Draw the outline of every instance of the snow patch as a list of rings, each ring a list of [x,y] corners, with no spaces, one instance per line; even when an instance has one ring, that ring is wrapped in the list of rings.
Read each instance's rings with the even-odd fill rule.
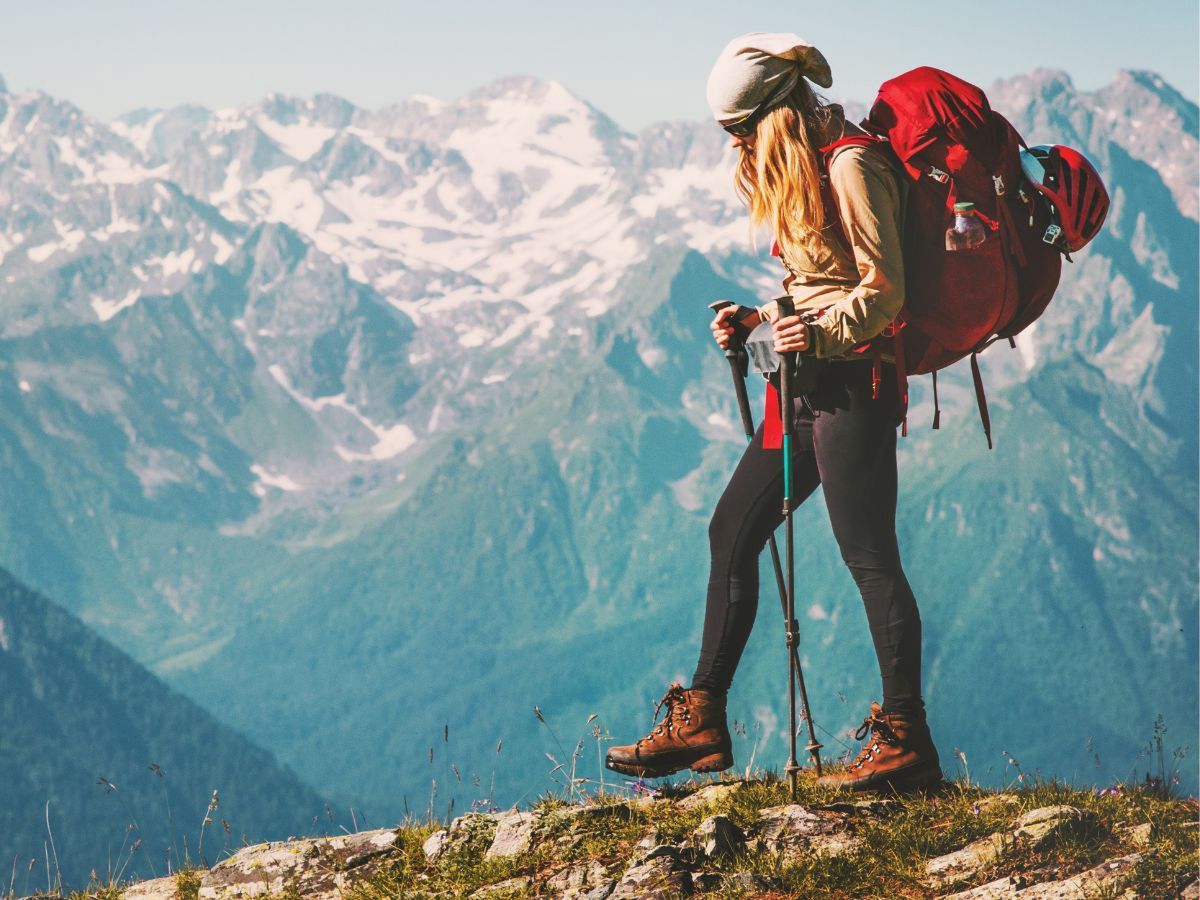
[[[489,333],[484,329],[480,327],[476,327],[459,336],[458,342],[461,346],[469,348],[480,346],[487,340]]]
[[[375,442],[367,452],[363,453],[351,450],[341,445],[335,445],[335,451],[344,461],[382,461],[398,455],[413,445],[417,440],[410,426],[402,424],[387,427],[378,425],[366,416],[347,400],[344,394],[313,399],[304,396],[292,387],[286,373],[280,365],[273,364],[268,367],[268,371],[274,379],[293,399],[312,412],[319,412],[327,407],[334,407],[348,412],[375,437]]]
[[[306,180],[296,177],[294,168],[282,167],[265,173],[251,186],[266,203],[266,208],[258,211],[263,219],[283,222],[309,234],[316,231],[324,215],[326,204],[314,186]]]
[[[109,320],[122,310],[135,304],[141,296],[140,290],[135,288],[118,301],[106,300],[94,294],[91,299],[91,305],[100,321],[104,322]]]
[[[255,120],[255,124],[290,157],[302,162],[307,160],[319,150],[335,133],[335,129],[310,123],[281,124],[261,114]]]
[[[263,466],[256,464],[251,466],[250,470],[256,477],[261,484],[289,492],[303,490],[302,486],[286,474],[274,474],[267,471]]]

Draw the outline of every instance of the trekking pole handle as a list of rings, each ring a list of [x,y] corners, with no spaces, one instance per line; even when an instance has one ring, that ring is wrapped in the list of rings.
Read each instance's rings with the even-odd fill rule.
[[[741,321],[751,314],[759,312],[754,308],[740,305],[727,300],[719,300],[707,305],[714,314],[725,308],[736,306],[737,312],[726,321],[735,331],[725,352],[727,358],[742,352],[742,346],[753,330]]]

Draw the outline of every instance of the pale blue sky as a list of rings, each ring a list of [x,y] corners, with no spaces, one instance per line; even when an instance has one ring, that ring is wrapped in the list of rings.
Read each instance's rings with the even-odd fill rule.
[[[41,88],[105,119],[138,107],[193,102],[212,107],[252,103],[271,91],[301,95],[334,92],[361,106],[376,107],[419,93],[451,99],[503,75],[519,73],[557,79],[633,131],[662,118],[705,118],[704,83],[713,59],[731,37],[750,30],[795,31],[824,50],[835,75],[830,97],[870,101],[879,82],[915,65],[934,64],[986,87],[993,79],[1044,66],[1065,69],[1082,90],[1108,84],[1118,68],[1152,68],[1192,100],[1197,98],[1200,17],[1196,0],[1092,0],[1088,2],[1009,0],[944,2],[723,2],[667,0],[492,2],[465,0],[313,2],[309,0],[156,0],[63,1],[0,0],[0,70],[11,90]]]

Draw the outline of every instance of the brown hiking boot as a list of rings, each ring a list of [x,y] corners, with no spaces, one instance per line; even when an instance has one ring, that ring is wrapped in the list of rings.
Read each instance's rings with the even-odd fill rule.
[[[924,718],[898,712],[885,714],[877,702],[872,702],[870,715],[865,718],[854,737],[861,741],[870,730],[871,738],[862,748],[856,759],[845,770],[821,776],[819,785],[856,791],[886,789],[900,791],[936,786],[943,781],[939,758]]]
[[[655,721],[661,708],[666,705],[666,715],[649,734],[632,745],[612,747],[607,751],[606,766],[618,772],[643,777],[662,777],[685,768],[698,772],[715,772],[730,768],[733,764],[730,735],[726,725],[726,696],[701,689],[684,690],[679,683],[673,683],[655,709]]]

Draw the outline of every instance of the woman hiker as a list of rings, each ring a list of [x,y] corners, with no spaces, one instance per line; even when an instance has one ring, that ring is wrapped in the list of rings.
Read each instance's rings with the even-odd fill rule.
[[[800,501],[822,486],[834,537],[861,594],[882,677],[883,706],[874,701],[856,736],[872,735],[846,770],[824,775],[819,783],[854,790],[916,788],[942,782],[939,758],[926,723],[920,685],[921,621],[914,595],[902,569],[895,528],[897,494],[896,429],[903,416],[892,357],[885,354],[878,391],[872,389],[872,353],[854,353],[852,348],[881,334],[901,309],[905,297],[900,235],[907,188],[884,152],[873,146],[849,146],[835,151],[827,172],[836,209],[824,209],[820,185],[823,169],[821,149],[842,137],[865,133],[844,118],[843,108],[820,99],[808,82],[831,87],[830,69],[822,54],[793,34],[751,33],[733,40],[720,55],[707,81],[707,103],[739,152],[734,184],[754,223],[771,225],[787,276],[782,282],[798,312],[824,311],[811,325],[796,315],[781,316],[774,302],[751,312],[731,305],[718,312],[711,326],[717,343],[725,348],[734,332],[729,317],[740,314],[748,328],[770,320],[777,353],[797,351],[827,360],[814,392],[799,395],[794,405],[793,494]],[[700,772],[722,771],[733,765],[725,698],[755,619],[759,587],[758,558],[769,537],[782,522],[782,453],[764,448],[764,428],[760,424],[718,503],[709,526],[711,563],[701,650],[690,688],[673,683],[659,704],[667,712],[650,733],[633,744],[608,749],[607,767],[628,774],[656,778],[687,768]]]

